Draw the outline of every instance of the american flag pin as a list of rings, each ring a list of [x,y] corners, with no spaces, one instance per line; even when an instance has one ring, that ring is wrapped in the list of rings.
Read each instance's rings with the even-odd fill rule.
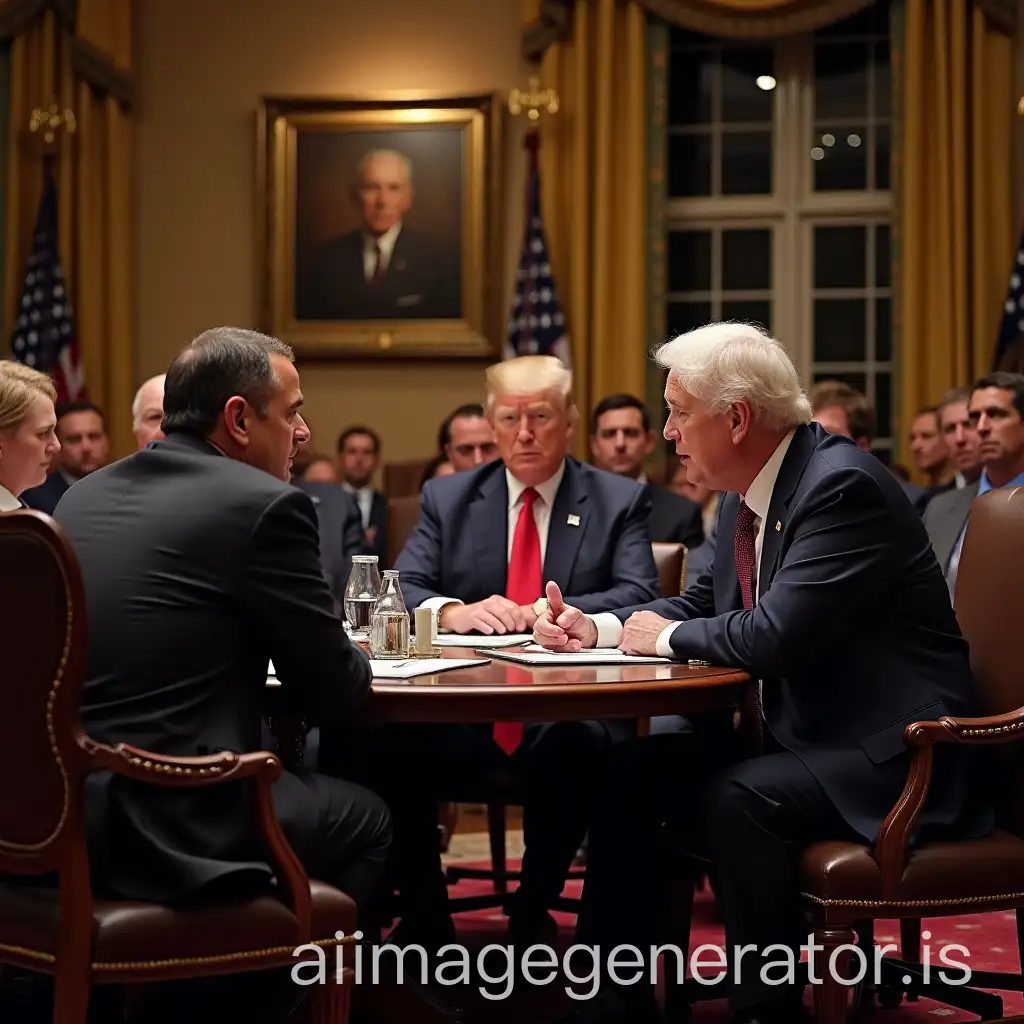
[[[572,526],[580,526],[580,516],[571,514],[567,518],[567,525]]]
[[[777,521],[775,525],[775,528],[776,532],[782,531],[781,530],[781,521]]]

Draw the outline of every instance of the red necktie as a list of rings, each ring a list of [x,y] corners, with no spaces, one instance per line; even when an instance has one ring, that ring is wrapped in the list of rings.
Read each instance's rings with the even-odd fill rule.
[[[750,610],[754,608],[753,579],[756,560],[755,547],[755,513],[741,500],[736,517],[734,547],[734,556],[744,609]],[[741,730],[746,733],[755,751],[759,753],[763,750],[763,736],[761,716],[760,689],[758,680],[752,678],[745,692],[740,714]]]
[[[533,604],[543,593],[542,565],[539,534],[532,509],[539,495],[534,488],[526,488],[522,494],[522,505],[517,520],[507,574],[506,597],[521,606]],[[494,740],[509,754],[513,753],[521,741],[523,733],[523,724],[518,722],[500,722],[494,724]],[[512,673],[506,677],[512,680]],[[527,679],[513,681],[531,681]]]

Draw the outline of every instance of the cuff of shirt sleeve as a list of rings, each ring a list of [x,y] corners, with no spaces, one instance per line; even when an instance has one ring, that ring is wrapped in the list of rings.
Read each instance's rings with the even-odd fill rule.
[[[449,604],[464,604],[461,600],[444,597],[433,597],[422,602],[418,607],[428,609],[432,612],[436,630],[440,630],[439,620],[440,612],[443,607]]]
[[[597,648],[616,648],[620,642],[623,626],[617,616],[611,613],[597,613],[590,617],[597,630],[598,635],[596,644]]]
[[[656,645],[656,656],[665,657],[671,658],[675,656],[671,644],[671,637],[680,624],[679,622],[673,622],[662,631],[657,640]]]

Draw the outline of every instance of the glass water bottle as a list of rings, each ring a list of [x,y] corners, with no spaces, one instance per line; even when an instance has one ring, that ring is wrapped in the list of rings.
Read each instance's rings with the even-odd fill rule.
[[[372,658],[408,658],[410,651],[410,619],[399,583],[399,573],[395,570],[385,570],[379,595],[373,610],[370,629],[370,653]]]
[[[378,568],[378,556],[357,555],[352,557],[352,566],[344,597],[344,611],[350,630],[364,638],[368,637],[372,615],[381,587],[381,580]]]

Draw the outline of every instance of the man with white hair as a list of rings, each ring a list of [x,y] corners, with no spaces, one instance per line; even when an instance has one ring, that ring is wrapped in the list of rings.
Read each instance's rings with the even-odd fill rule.
[[[165,373],[150,378],[141,385],[136,393],[132,404],[133,430],[138,450],[144,449],[150,441],[164,439],[162,428]]]
[[[396,561],[407,606],[435,610],[440,629],[459,634],[516,634],[528,632],[545,607],[544,579],[555,579],[578,605],[594,612],[652,599],[660,592],[647,525],[651,503],[645,487],[630,479],[607,473],[568,457],[568,444],[578,416],[572,397],[572,374],[553,356],[526,356],[493,365],[486,373],[486,410],[501,458],[424,484],[419,521]],[[554,906],[585,832],[587,800],[597,761],[614,742],[636,734],[632,722],[590,722],[396,727],[380,732],[375,753],[379,773],[367,782],[385,797],[396,821],[395,856],[406,930],[453,940],[436,836],[437,799],[459,796],[444,789],[497,772],[513,772],[523,784],[525,852],[510,930],[517,945],[546,935],[554,925],[547,912]]]
[[[903,731],[913,722],[977,713],[968,653],[925,529],[898,482],[880,461],[845,437],[828,434],[812,417],[794,367],[780,343],[750,325],[712,324],[663,345],[656,359],[668,372],[665,394],[669,412],[665,432],[692,481],[723,492],[713,564],[683,596],[595,615],[577,607],[549,581],[550,608],[534,624],[535,639],[555,651],[600,647],[743,668],[752,676],[735,731],[731,714],[698,720],[693,734],[650,737],[613,750],[599,785],[602,803],[616,813],[592,816],[581,943],[651,945],[666,884],[656,850],[666,820],[709,853],[724,916],[731,1005],[737,1021],[788,1024],[804,1019],[799,986],[766,982],[760,968],[779,959],[780,945],[800,960],[800,944],[806,942],[799,897],[800,854],[811,841],[833,839],[871,844],[907,780],[909,757]],[[914,836],[978,836],[990,831],[994,819],[983,788],[972,787],[966,751],[948,746],[937,748],[930,788]],[[610,989],[576,1015],[586,1021],[653,1021],[653,988],[636,985]],[[635,850],[645,850],[645,872],[635,872]],[[737,960],[732,952],[749,945],[757,952]]]
[[[359,227],[320,246],[307,269],[298,274],[296,312],[298,319],[458,319],[461,315],[461,260],[458,251],[449,251],[439,241],[408,227],[404,221],[413,204],[412,164],[406,155],[395,150],[381,149],[368,151],[359,162],[351,198],[358,215]]]

